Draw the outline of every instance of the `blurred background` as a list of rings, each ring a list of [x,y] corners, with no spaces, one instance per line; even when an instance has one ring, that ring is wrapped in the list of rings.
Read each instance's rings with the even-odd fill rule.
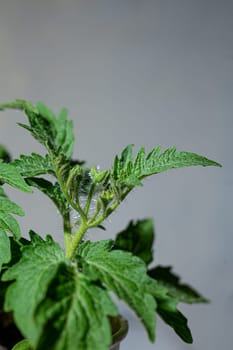
[[[156,344],[151,344],[141,324],[128,309],[121,305],[122,311],[130,323],[129,334],[120,349],[207,350],[231,349],[232,344],[233,282],[232,274],[233,264],[233,216],[232,211],[233,169],[232,146],[233,116],[233,2],[225,0],[162,0],[40,0],[1,0],[0,6],[0,102],[21,98],[36,102],[41,99],[57,113],[63,106],[68,107],[76,129],[75,157],[87,160],[89,165],[98,164],[101,168],[110,167],[114,156],[130,143],[134,143],[136,149],[144,145],[148,151],[160,143],[165,148],[172,145],[181,150],[196,152],[222,163],[223,168],[190,168],[170,171],[156,176],[144,182],[144,188],[135,190],[107,223],[110,234],[99,231],[90,233],[90,237],[108,238],[127,226],[129,219],[154,218],[156,230],[155,263],[174,266],[174,271],[182,276],[182,280],[191,284],[212,301],[210,305],[181,306],[181,310],[187,315],[194,339],[192,346],[182,343],[171,329],[158,320]],[[55,208],[42,194],[38,193],[33,197],[27,194],[12,193],[12,198],[24,207],[27,214],[21,221],[24,234],[31,228],[44,235],[50,231],[62,242],[62,225]],[[8,111],[0,114],[0,142],[7,145],[13,156],[18,157],[20,153],[40,152],[41,148],[26,131],[16,126],[16,122],[25,122],[24,116],[18,112]]]

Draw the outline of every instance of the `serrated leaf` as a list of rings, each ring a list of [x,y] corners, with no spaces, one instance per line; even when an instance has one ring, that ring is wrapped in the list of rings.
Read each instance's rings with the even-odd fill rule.
[[[162,285],[168,289],[168,294],[172,297],[177,298],[180,302],[189,303],[196,303],[207,302],[209,301],[202,296],[192,287],[187,284],[184,284],[180,282],[180,280],[179,276],[178,276],[172,272],[172,267],[170,266],[158,266],[148,271],[149,276],[152,278],[156,279]]]
[[[19,342],[11,349],[14,350],[33,350],[28,340],[23,340]]]
[[[8,163],[3,163],[5,162],[0,161],[0,180],[16,188],[25,192],[32,192],[31,189],[26,183],[23,178],[20,174],[18,170],[12,165]]]
[[[45,194],[51,199],[58,209],[62,215],[63,215],[69,211],[69,205],[63,193],[60,188],[60,186],[57,182],[54,184],[49,181],[42,178],[29,178],[28,177],[27,182],[30,186],[33,186],[41,191]]]
[[[8,248],[8,244],[10,244],[10,251],[7,258],[4,262],[3,260],[0,264],[3,263],[3,267],[0,276],[0,310],[4,310],[5,296],[7,289],[11,282],[5,282],[1,280],[3,272],[7,269],[15,264],[21,259],[22,255],[21,251],[21,247],[29,244],[29,241],[24,238],[18,239],[17,241],[12,237],[8,237],[7,235],[8,242],[7,240],[7,245],[4,249],[4,254],[6,254]],[[3,242],[1,238],[0,239],[0,248],[3,247]],[[1,260],[2,255],[0,252],[0,262]],[[12,321],[13,323],[13,319],[12,317]],[[9,258],[10,255],[10,260]]]
[[[148,276],[147,285],[148,291],[153,295],[156,301],[157,307],[156,311],[167,324],[172,327],[175,332],[181,337],[181,339],[187,343],[192,343],[192,335],[190,329],[189,329],[187,320],[183,314],[177,309],[177,305],[179,301],[178,298],[169,295],[169,291],[163,284],[156,280]]]
[[[5,230],[3,231],[8,231],[14,235],[16,239],[20,239],[21,233],[20,227],[18,223],[14,217],[10,214],[14,214],[22,216],[24,215],[24,212],[21,207],[20,207],[15,203],[9,200],[5,195],[3,190],[1,186],[0,187],[0,229]]]
[[[111,342],[111,331],[109,322],[107,316],[111,315],[114,316],[118,314],[116,307],[113,303],[105,290],[95,285],[85,276],[81,273],[78,273],[74,266],[69,266],[65,263],[61,263],[58,270],[51,283],[45,298],[36,310],[36,319],[38,327],[42,330],[35,344],[37,350],[77,350],[107,350]]]
[[[191,332],[188,326],[188,322],[186,317],[178,310],[171,311],[169,310],[164,309],[159,306],[158,307],[157,312],[164,321],[166,323],[174,329],[174,330],[181,339],[185,342],[189,344],[193,343],[193,340]]]
[[[16,324],[24,336],[30,341],[37,335],[38,331],[34,321],[34,313],[36,308],[46,294],[50,282],[56,273],[60,262],[64,260],[64,253],[58,244],[53,241],[51,237],[47,237],[45,241],[33,232],[31,232],[31,241],[29,245],[22,247],[22,256],[18,263],[9,268],[3,275],[2,280],[5,281],[14,281],[7,289],[5,301],[5,311],[13,311]]]
[[[37,109],[29,102],[21,99],[16,99],[16,100],[12,102],[8,102],[0,104],[0,111],[2,111],[6,109],[26,110],[30,112],[37,113],[38,113]]]
[[[55,141],[58,151],[58,152],[62,152],[66,157],[68,159],[70,159],[72,155],[74,142],[74,138],[73,121],[69,120],[67,120],[67,116],[68,112],[67,109],[62,109],[56,121],[56,137]]]
[[[207,158],[197,154],[189,152],[178,152],[175,147],[171,147],[166,150],[162,153],[160,146],[156,147],[146,156],[144,147],[140,148],[136,156],[135,162],[132,159],[131,149],[132,145],[130,145],[123,151],[120,157],[115,157],[114,166],[113,165],[112,175],[115,181],[130,186],[141,185],[140,180],[148,176],[155,174],[174,168],[178,168],[192,166],[221,166],[220,164]],[[139,180],[137,185],[137,183],[135,179]]]
[[[40,101],[36,105],[36,109],[38,110],[38,114],[44,118],[44,119],[48,121],[49,125],[53,127],[55,132],[55,127],[56,121],[55,123],[56,118],[54,114],[51,109],[47,108],[49,107],[44,104],[44,103]]]
[[[147,282],[146,267],[142,260],[135,256],[127,252],[119,250],[111,250],[114,242],[110,240],[105,241],[95,242],[86,241],[79,246],[77,252],[77,258],[83,270],[83,273],[93,280],[99,282],[110,291],[113,291],[119,298],[123,300],[132,308],[142,321],[146,329],[151,340],[154,340],[155,318],[155,311],[156,305],[153,297],[148,293],[146,284]]]
[[[114,243],[114,249],[119,249],[128,251],[139,257],[148,265],[153,259],[153,252],[152,248],[153,246],[154,234],[153,221],[150,219],[141,220],[136,222],[131,221],[128,226],[125,230],[117,234],[116,239]]]
[[[15,159],[11,164],[15,166],[22,176],[27,177],[32,177],[37,176],[43,174],[53,174],[54,172],[52,164],[50,159],[48,155],[44,157],[38,154],[33,153],[29,156],[23,155],[21,155],[19,159]]]
[[[0,271],[4,263],[8,263],[10,261],[11,257],[10,241],[9,238],[3,229],[0,228]]]
[[[34,106],[29,102],[22,100],[16,100],[16,101],[0,104],[0,110],[8,109],[14,109],[23,110],[27,116],[29,121],[29,125],[18,123],[18,125],[30,131],[34,138],[38,140],[41,143],[47,148],[54,151],[54,140],[56,135],[56,131],[54,127],[53,128],[53,123],[51,119],[51,116],[46,109],[48,107],[43,108],[42,104],[39,103],[38,106]]]
[[[13,216],[6,212],[3,212],[0,210],[0,228],[2,228],[7,231],[8,231],[14,235],[16,239],[19,239],[21,236],[21,230],[19,224],[15,218]],[[0,203],[0,207],[1,209],[1,201]]]
[[[29,121],[29,125],[17,123],[22,127],[30,131],[34,138],[44,145],[48,150],[53,152],[56,156],[61,152],[68,160],[71,157],[73,149],[74,140],[73,121],[67,119],[67,110],[65,109],[62,110],[57,118],[51,110],[43,103],[39,102],[34,106],[29,102],[22,100],[15,100],[17,101],[0,104],[0,111],[8,108],[12,109],[16,109],[23,110],[27,116]]]
[[[6,197],[0,195],[0,212],[3,212],[15,214],[20,216],[24,216],[24,212],[22,208],[15,203],[10,200]]]

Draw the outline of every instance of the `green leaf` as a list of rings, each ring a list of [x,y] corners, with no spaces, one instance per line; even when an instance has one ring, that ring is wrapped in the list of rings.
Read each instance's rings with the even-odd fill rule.
[[[23,340],[19,342],[11,349],[14,350],[33,350],[28,340]]]
[[[46,105],[39,101],[36,106],[39,112],[39,116],[43,118],[47,123],[47,133],[43,137],[42,143],[49,146],[50,149],[57,155],[61,153],[67,158],[65,159],[70,159],[73,151],[74,138],[73,125],[73,121],[67,119],[67,110],[63,108],[57,119],[53,113]],[[39,125],[40,127],[40,133],[41,135],[44,128],[43,124],[40,125],[40,120],[38,120],[36,124],[39,131]]]
[[[209,301],[202,296],[192,287],[186,284],[182,284],[179,277],[171,271],[173,267],[167,266],[165,267],[159,266],[156,267],[148,271],[149,276],[157,280],[160,284],[168,289],[168,294],[172,297],[177,298],[180,302],[189,303],[194,303],[207,302]]]
[[[24,210],[15,203],[9,200],[5,195],[3,190],[1,186],[0,187],[0,229],[5,230],[3,231],[8,231],[14,235],[16,239],[20,239],[21,233],[20,227],[18,223],[14,217],[10,214],[14,214],[22,216],[24,215]]]
[[[38,114],[44,118],[49,124],[51,128],[51,129],[55,129],[53,131],[55,132],[56,117],[55,116],[51,109],[50,109],[42,102],[38,102],[36,105],[36,109],[38,110]]]
[[[120,183],[130,186],[141,185],[140,180],[148,176],[155,174],[174,168],[178,168],[192,166],[221,166],[220,164],[207,158],[197,154],[189,152],[178,152],[175,147],[171,147],[161,153],[161,146],[155,147],[146,157],[145,153],[145,149],[142,147],[137,153],[135,161],[132,160],[132,145],[128,145],[122,152],[120,157],[116,157],[114,163],[112,174],[114,180]]]
[[[159,306],[157,311],[160,316],[164,321],[166,323],[174,329],[174,330],[181,339],[185,342],[189,344],[193,343],[192,335],[190,330],[188,326],[188,322],[186,317],[178,310],[173,311],[167,310],[164,309]]]
[[[12,102],[8,102],[0,104],[0,111],[2,111],[6,109],[26,110],[29,112],[38,113],[37,109],[29,102],[21,99],[16,99],[16,100]]]
[[[169,295],[169,290],[162,284],[158,281],[149,277],[147,283],[147,288],[149,292],[153,295],[156,301],[157,307],[156,311],[167,324],[173,328],[175,332],[179,335],[181,339],[187,343],[192,343],[192,335],[188,325],[186,317],[177,309],[177,305],[179,301],[178,299]]]
[[[26,184],[23,178],[20,174],[19,172],[13,165],[0,161],[0,180],[7,183],[12,186],[16,188],[25,192],[32,192],[30,187]]]
[[[77,250],[77,260],[83,270],[84,274],[94,281],[101,283],[107,290],[112,291],[121,299],[125,301],[137,314],[145,326],[151,340],[154,340],[155,316],[155,311],[156,305],[154,299],[147,291],[147,282],[146,267],[142,260],[128,252],[117,250],[111,250],[113,246],[113,241],[109,240],[94,242],[86,241],[79,246]]]
[[[8,263],[10,261],[11,257],[10,241],[9,238],[5,232],[5,231],[0,228],[0,271],[4,263]]]
[[[147,265],[151,263],[153,259],[153,252],[152,248],[153,246],[154,234],[153,221],[150,219],[141,220],[136,222],[131,221],[128,226],[125,230],[117,234],[116,239],[114,243],[114,249],[119,249],[128,251],[141,258]]]
[[[19,239],[21,236],[21,230],[19,224],[15,218],[13,216],[6,212],[3,212],[0,210],[0,228],[2,228],[7,231],[8,231],[14,235],[16,239]],[[1,201],[0,203],[0,207],[1,209]]]
[[[0,160],[1,158],[4,162],[9,163],[11,159],[10,155],[6,148],[2,145],[0,145]]]
[[[53,184],[49,181],[42,178],[29,178],[25,181],[31,186],[33,186],[41,191],[51,199],[58,209],[62,216],[64,216],[69,210],[69,205],[63,193],[60,188],[60,186],[57,182]]]
[[[56,273],[60,262],[64,260],[64,253],[58,244],[53,241],[51,237],[48,236],[45,241],[33,232],[31,232],[31,244],[22,247],[22,256],[18,263],[9,268],[3,275],[2,280],[5,281],[13,281],[7,290],[5,301],[5,311],[13,311],[16,324],[24,336],[30,340],[36,337],[38,333],[38,330],[35,324],[34,317],[35,310],[40,302],[44,299],[50,282]]]
[[[0,237],[0,248],[2,247],[4,250],[4,254],[8,251],[8,244],[10,244],[10,253],[9,251],[10,261],[7,257],[6,261],[2,261],[3,265],[3,267],[0,276],[0,310],[4,310],[5,297],[6,291],[11,282],[5,282],[1,280],[4,271],[15,264],[21,259],[22,255],[21,251],[21,247],[29,244],[29,241],[24,238],[18,239],[17,241],[12,237],[8,237],[7,235],[7,250],[6,248],[4,249],[4,244],[3,246],[3,241]],[[0,260],[3,255],[1,252],[0,254]],[[13,318],[12,321],[13,323]]]
[[[37,176],[43,174],[53,174],[54,172],[52,164],[50,159],[48,155],[44,157],[38,154],[33,153],[29,156],[23,155],[20,156],[20,159],[16,159],[10,163],[15,166],[21,175],[25,177],[32,177]]]
[[[8,108],[12,109],[16,109],[23,110],[28,117],[29,125],[19,123],[20,126],[30,131],[34,138],[44,145],[46,148],[56,156],[61,153],[67,158],[65,159],[70,159],[73,149],[74,140],[73,121],[67,119],[67,109],[62,109],[57,119],[51,110],[43,103],[39,102],[34,106],[29,102],[22,100],[15,100],[17,101],[0,104],[0,111]],[[34,176],[33,174],[28,176]]]
[[[55,141],[57,148],[57,150],[65,155],[67,159],[71,158],[73,152],[74,138],[73,121],[69,120],[67,120],[67,116],[68,112],[66,109],[62,109],[56,121],[56,136]]]
[[[6,197],[0,194],[0,212],[3,212],[15,214],[20,216],[24,216],[24,212],[22,208],[15,203],[10,200]]]
[[[56,152],[56,149],[54,141],[56,136],[56,131],[54,125],[54,123],[50,122],[49,118],[39,113],[34,113],[26,111],[25,112],[28,118],[30,126],[28,128],[26,125],[26,129],[28,129],[36,140],[37,140],[43,145],[47,148],[46,149],[52,152]],[[25,128],[25,126],[21,124],[18,124],[21,126]]]
[[[85,276],[81,273],[78,273],[74,266],[69,266],[65,263],[61,263],[57,272],[49,287],[45,298],[36,310],[36,319],[38,326],[42,331],[37,340],[35,347],[39,350],[77,350],[107,350],[111,343],[111,330],[108,318],[109,315],[116,316],[118,313],[116,307],[112,302],[106,291],[94,284]]]

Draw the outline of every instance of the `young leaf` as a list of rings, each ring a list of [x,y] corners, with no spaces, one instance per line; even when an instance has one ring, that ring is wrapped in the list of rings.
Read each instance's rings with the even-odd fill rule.
[[[18,170],[12,165],[7,163],[5,163],[0,160],[0,180],[16,188],[25,192],[32,192],[30,187],[26,184],[23,178],[20,174]]]
[[[33,350],[28,340],[23,340],[19,342],[11,349],[14,350]]]
[[[46,105],[41,102],[38,102],[35,107],[29,102],[22,100],[17,100],[14,102],[0,104],[0,111],[8,108],[12,109],[16,109],[23,110],[28,117],[29,125],[17,123],[22,127],[30,131],[34,138],[42,144],[51,152],[57,157],[60,152],[67,158],[65,159],[70,159],[72,154],[74,141],[73,122],[67,119],[67,111],[63,109],[57,119],[54,114]]]
[[[125,230],[117,234],[116,239],[114,243],[114,249],[119,249],[123,250],[128,251],[141,258],[147,265],[151,263],[153,259],[153,249],[152,251],[154,236],[153,221],[150,219],[144,219],[146,220],[137,221],[135,224],[132,220],[128,226]]]
[[[10,261],[11,257],[10,241],[9,238],[3,229],[0,228],[0,271],[4,263],[8,263]]]
[[[24,336],[30,340],[36,338],[38,331],[34,321],[34,313],[36,308],[46,294],[50,282],[56,273],[60,262],[64,260],[64,253],[60,246],[49,237],[47,237],[45,241],[33,232],[31,232],[31,244],[22,247],[22,256],[20,260],[3,274],[2,281],[13,281],[7,290],[5,301],[5,311],[13,311],[16,324]]]
[[[145,326],[151,340],[154,340],[155,316],[155,311],[156,305],[153,297],[148,293],[146,284],[147,282],[146,267],[142,260],[128,252],[117,250],[111,250],[114,242],[110,240],[103,240],[105,241],[94,242],[86,241],[79,246],[77,250],[77,258],[84,274],[94,281],[101,283],[107,290],[112,291],[121,299],[127,303],[137,314]]]
[[[116,316],[118,313],[116,307],[113,303],[105,290],[92,283],[88,278],[81,273],[73,266],[69,266],[65,263],[61,263],[57,272],[53,279],[43,300],[37,309],[35,314],[38,327],[42,330],[35,344],[36,349],[41,350],[77,350],[107,350],[111,343],[111,331],[108,319],[108,315]]]
[[[56,118],[54,114],[44,103],[40,102],[39,101],[36,105],[36,109],[38,110],[38,114],[44,119],[48,122],[51,128],[55,133],[56,129],[55,125],[56,123]]]
[[[34,113],[38,113],[37,109],[29,102],[21,99],[16,99],[16,100],[12,102],[8,102],[0,104],[0,111],[2,111],[6,109],[26,110],[29,112]]]
[[[34,138],[47,148],[47,150],[54,153],[56,152],[56,149],[54,141],[56,135],[56,131],[54,125],[50,122],[49,118],[46,117],[40,114],[39,111],[37,113],[29,112],[26,109],[25,112],[28,118],[30,126],[18,123],[18,125],[30,131]]]
[[[137,153],[135,161],[132,160],[132,145],[128,145],[123,151],[120,157],[116,157],[114,163],[112,174],[114,180],[120,183],[130,186],[141,185],[140,180],[148,176],[155,174],[174,168],[178,168],[192,166],[221,166],[220,164],[207,158],[197,154],[188,152],[178,152],[175,147],[168,148],[168,149],[161,153],[161,146],[155,147],[146,157],[145,153],[145,149],[142,147]]]
[[[12,166],[13,164],[17,169],[23,177],[32,177],[37,176],[43,174],[53,174],[54,172],[52,164],[50,159],[48,155],[44,157],[38,154],[33,153],[29,156],[23,155],[20,156],[20,159],[16,159],[11,162]]]
[[[68,112],[66,109],[62,109],[56,121],[56,136],[55,141],[57,148],[57,150],[65,155],[67,159],[70,159],[72,155],[73,151],[74,140],[73,121],[69,120],[67,120],[67,116]]]
[[[186,284],[182,284],[179,277],[171,271],[173,269],[169,266],[166,267],[158,266],[148,271],[149,276],[154,279],[158,281],[159,281],[160,284],[168,289],[168,294],[172,297],[176,298],[181,302],[188,303],[192,303],[209,302],[205,298],[200,295],[194,288]]]

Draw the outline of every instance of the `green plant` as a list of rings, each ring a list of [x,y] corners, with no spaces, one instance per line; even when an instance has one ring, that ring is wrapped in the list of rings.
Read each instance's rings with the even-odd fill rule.
[[[118,234],[115,240],[102,240],[94,242],[85,239],[85,233],[89,230],[97,227],[101,228],[105,219],[109,217],[132,190],[141,185],[144,178],[169,169],[196,165],[207,166],[220,166],[219,164],[202,156],[187,152],[179,152],[173,147],[161,152],[161,147],[155,147],[147,156],[143,147],[133,158],[133,145],[129,145],[116,157],[110,170],[100,170],[95,166],[89,168],[82,162],[72,159],[72,153],[74,141],[73,122],[67,119],[67,110],[63,108],[57,118],[43,103],[32,104],[22,100],[0,105],[1,111],[7,108],[23,110],[28,119],[28,124],[18,123],[46,148],[46,155],[42,156],[38,154],[22,155],[17,159],[11,160],[3,145],[0,149],[0,244],[1,290],[0,297],[1,309],[12,314],[16,325],[26,339],[17,344],[13,349],[74,350],[107,350],[111,343],[110,317],[118,316],[118,310],[111,297],[112,293],[129,305],[140,319],[145,327],[151,341],[155,340],[155,322],[157,313],[187,343],[192,343],[192,336],[187,324],[187,320],[177,308],[178,302],[193,303],[207,301],[192,288],[181,283],[178,277],[167,267],[160,266],[148,268],[153,260],[152,248],[154,235],[152,220],[146,219],[135,222],[131,221],[126,229]],[[44,239],[31,230],[30,239],[22,238],[19,224],[13,215],[24,215],[23,209],[9,199],[3,191],[6,184],[31,194],[33,188],[40,190],[53,201],[62,217],[64,232],[64,250],[50,235]],[[77,219],[72,223],[71,211],[77,212]]]

